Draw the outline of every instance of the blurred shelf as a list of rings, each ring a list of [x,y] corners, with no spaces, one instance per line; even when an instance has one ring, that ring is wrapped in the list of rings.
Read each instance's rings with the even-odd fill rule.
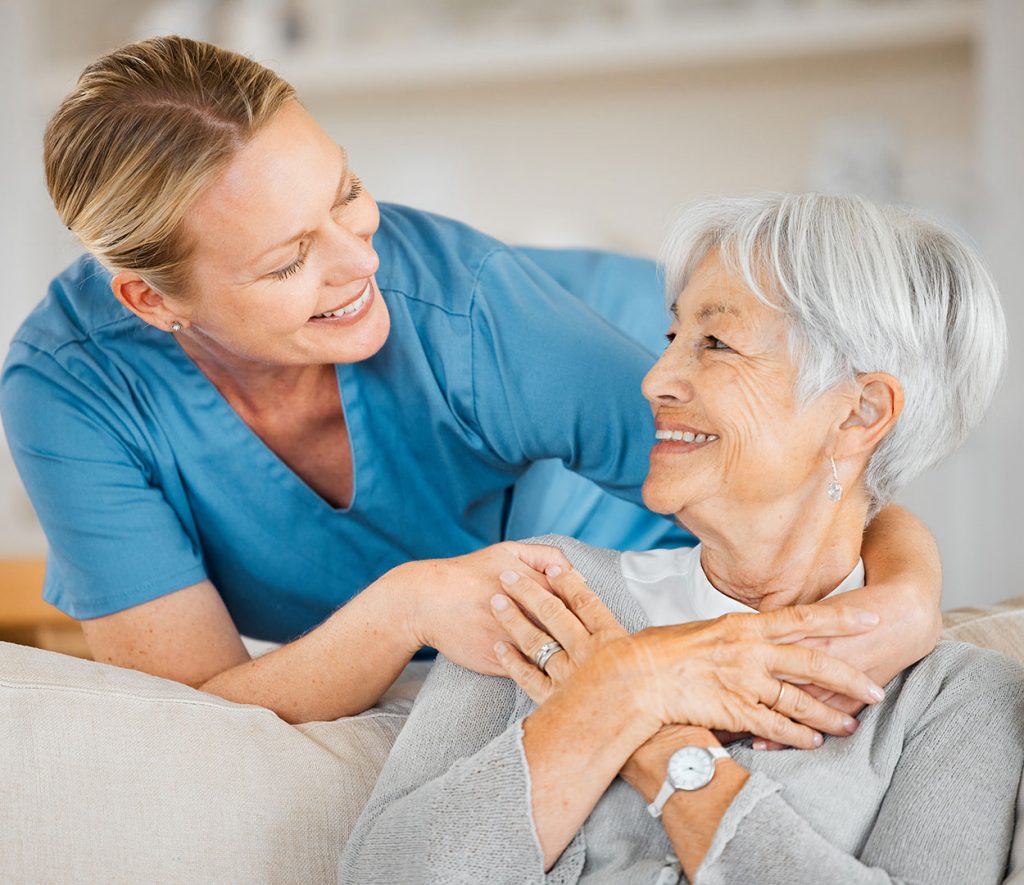
[[[647,70],[692,68],[970,43],[977,32],[980,15],[977,3],[925,0],[916,3],[861,6],[838,4],[825,8],[708,16],[653,25],[639,23],[618,29],[600,28],[500,39],[484,36],[433,44],[428,48],[393,48],[340,58],[282,58],[276,68],[303,95],[348,95],[488,82],[535,81],[556,77],[576,77]]]
[[[807,59],[949,45],[969,45],[975,37],[981,16],[979,0],[916,0],[900,3],[889,0],[856,3],[834,0],[810,6],[697,15],[669,19],[626,22],[619,26],[576,27],[550,33],[495,37],[481,33],[431,39],[429,46],[387,46],[331,55],[311,55],[309,51],[259,59],[287,78],[303,97],[368,95],[407,90],[427,90],[468,84],[535,81],[558,77],[584,77],[607,74],[722,66],[790,59]],[[52,107],[70,90],[86,61],[54,66],[36,82],[40,102]]]

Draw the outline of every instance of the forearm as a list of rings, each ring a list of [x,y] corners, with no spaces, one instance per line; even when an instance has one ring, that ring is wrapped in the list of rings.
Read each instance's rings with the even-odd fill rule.
[[[580,673],[530,715],[523,723],[523,746],[530,773],[532,811],[546,870],[554,864],[634,751],[650,737],[652,730],[636,712],[629,697],[617,698],[614,686],[592,678],[586,670]]]
[[[393,573],[388,573],[336,612],[316,629],[272,652],[219,673],[198,687],[202,690],[236,702],[266,706],[287,722],[327,721],[361,712],[374,705],[399,675],[416,650],[416,642],[399,627],[405,620],[392,616],[399,578]]]
[[[890,506],[879,513],[866,530],[862,548],[868,586],[827,598],[823,604],[852,606],[874,612],[880,617],[879,627],[863,635],[808,641],[866,673],[882,686],[899,672],[931,652],[937,642],[941,629],[940,597],[942,576],[938,551],[930,532],[917,518],[902,508]]]
[[[868,588],[881,585],[888,589],[887,596],[892,597],[892,588],[897,588],[896,599],[889,599],[880,613],[894,618],[901,605],[907,609],[907,617],[913,617],[919,630],[917,635],[907,638],[916,643],[917,660],[932,650],[941,631],[941,606],[942,572],[940,554],[934,538],[924,523],[906,509],[891,505],[881,511],[866,529],[862,549]]]
[[[712,843],[721,821],[735,796],[739,793],[749,776],[748,771],[731,759],[718,761],[711,783],[693,792],[677,790],[663,806],[661,821],[688,880],[693,883],[697,871]],[[712,746],[717,743],[709,730],[689,726],[671,725],[661,729],[658,734],[632,757],[622,773],[625,780],[650,804],[661,789],[667,775],[669,757],[677,750],[686,745]]]

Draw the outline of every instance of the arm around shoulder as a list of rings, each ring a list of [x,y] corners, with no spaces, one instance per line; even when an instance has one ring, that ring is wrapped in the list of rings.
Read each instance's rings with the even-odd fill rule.
[[[917,628],[909,634],[918,660],[934,648],[942,629],[941,606],[942,574],[941,560],[935,539],[923,522],[906,509],[890,504],[878,514],[866,530],[862,549],[869,585],[881,584],[902,589],[904,605]]]
[[[822,640],[809,640],[806,644],[816,646],[865,672],[881,685],[888,683],[894,676],[932,651],[938,641],[942,626],[940,602],[942,578],[940,560],[934,539],[923,523],[907,510],[891,505],[878,514],[867,529],[862,547],[867,583],[865,587],[829,597],[820,604],[851,606],[874,612],[880,619],[879,627],[863,635]]]

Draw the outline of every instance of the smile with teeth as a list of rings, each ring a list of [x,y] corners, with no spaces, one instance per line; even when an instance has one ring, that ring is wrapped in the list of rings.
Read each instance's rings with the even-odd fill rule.
[[[329,311],[321,314],[315,315],[312,319],[347,316],[358,311],[366,304],[370,297],[371,293],[371,285],[368,283],[360,296],[354,301],[343,307],[333,311]]]
[[[713,434],[695,433],[690,431],[672,430],[665,429],[656,431],[656,439],[660,441],[680,441],[688,443],[699,443],[716,441],[719,437]]]

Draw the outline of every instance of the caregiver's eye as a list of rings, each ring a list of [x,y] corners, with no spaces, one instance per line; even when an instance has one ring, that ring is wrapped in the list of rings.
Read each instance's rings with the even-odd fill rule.
[[[704,341],[707,343],[708,349],[730,351],[733,349],[716,337],[709,335],[704,337]]]
[[[293,262],[286,267],[271,273],[270,276],[276,280],[284,280],[301,270],[304,264],[308,254],[308,248],[300,248],[300,254]]]
[[[337,209],[348,205],[356,200],[362,194],[363,188],[361,180],[353,174],[350,177],[350,186],[347,192],[333,208]]]

